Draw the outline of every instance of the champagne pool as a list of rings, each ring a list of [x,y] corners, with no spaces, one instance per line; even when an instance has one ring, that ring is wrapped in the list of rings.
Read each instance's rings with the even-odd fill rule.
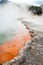
[[[16,4],[12,3],[8,3],[6,4],[0,5],[0,64],[4,63],[10,60],[11,60],[18,55],[20,50],[28,40],[31,40],[31,37],[29,32],[25,27],[19,20],[18,22],[18,18],[22,18],[23,16],[23,11],[22,13],[20,9]]]

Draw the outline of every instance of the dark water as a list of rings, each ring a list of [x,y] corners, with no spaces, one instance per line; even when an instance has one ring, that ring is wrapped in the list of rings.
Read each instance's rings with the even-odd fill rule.
[[[9,1],[7,0],[0,0],[0,4],[3,5],[1,4],[5,4]]]

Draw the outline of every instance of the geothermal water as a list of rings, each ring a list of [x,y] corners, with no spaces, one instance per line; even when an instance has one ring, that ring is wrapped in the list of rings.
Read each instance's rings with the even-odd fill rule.
[[[14,3],[10,3],[6,4],[0,5],[0,64],[8,61],[12,59],[18,55],[20,50],[28,40],[31,40],[31,38],[30,34],[28,30],[27,31],[25,27],[21,22],[20,20],[19,22],[19,18],[23,18],[24,14],[21,10],[23,10],[19,7],[18,6],[18,5]]]

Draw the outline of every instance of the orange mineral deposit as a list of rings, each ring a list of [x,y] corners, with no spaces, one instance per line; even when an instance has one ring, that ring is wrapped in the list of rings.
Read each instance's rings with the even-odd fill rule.
[[[27,31],[23,33],[23,31],[18,32],[15,36],[16,37],[14,37],[10,40],[5,42],[4,44],[0,45],[0,64],[4,63],[12,59],[18,55],[20,50],[24,45],[26,42],[26,41],[31,40],[31,37],[29,31]]]

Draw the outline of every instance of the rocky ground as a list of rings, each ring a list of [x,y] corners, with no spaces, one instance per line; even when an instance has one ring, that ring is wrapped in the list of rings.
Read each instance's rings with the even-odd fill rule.
[[[43,65],[43,32],[40,31],[40,32],[32,30],[30,27],[24,24],[29,31],[30,31],[32,38],[32,40],[26,42],[26,43],[22,49],[20,51],[18,56],[14,59],[6,63],[2,64],[3,65]]]

